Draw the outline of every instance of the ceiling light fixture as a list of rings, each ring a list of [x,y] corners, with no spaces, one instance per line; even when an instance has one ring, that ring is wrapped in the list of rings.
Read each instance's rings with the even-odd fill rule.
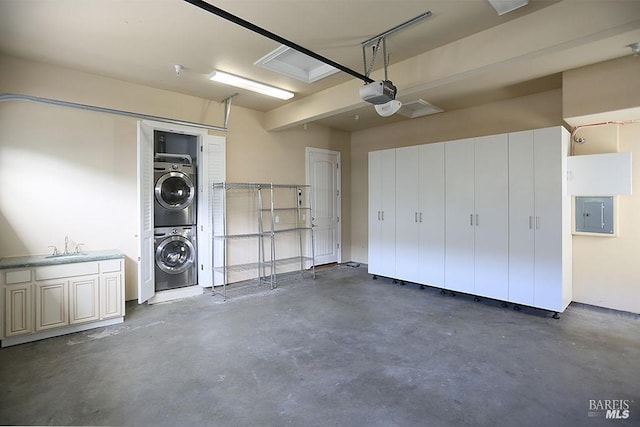
[[[392,100],[386,103],[374,105],[376,111],[380,116],[384,117],[388,117],[394,114],[399,111],[402,106],[401,102],[397,100]]]
[[[529,0],[488,0],[496,11],[498,15],[502,15],[510,12],[524,6],[528,4]]]
[[[270,96],[284,100],[290,99],[294,97],[294,93],[285,90],[248,79],[235,75],[217,70],[214,70],[209,76],[210,80],[255,92]]]
[[[637,57],[640,53],[640,42],[637,42],[627,45],[631,50],[632,51],[632,55]]]

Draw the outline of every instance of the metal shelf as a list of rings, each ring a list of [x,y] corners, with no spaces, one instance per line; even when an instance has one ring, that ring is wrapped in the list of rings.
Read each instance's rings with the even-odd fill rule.
[[[280,229],[276,229],[266,233],[267,234],[276,234],[294,232],[306,230],[312,230],[312,227],[292,227],[294,228]]]
[[[257,270],[261,267],[261,263],[257,262],[242,264],[233,265],[229,265],[221,267],[215,267],[214,270],[222,273],[227,272],[243,272],[253,270]]]
[[[265,209],[261,209],[262,212],[289,211],[309,211],[312,209],[309,207],[299,207],[301,208],[293,207],[280,207],[282,208],[277,208],[271,209],[267,208]]]
[[[214,271],[223,274],[223,295],[226,300],[226,287],[229,283],[229,273],[255,270],[260,283],[269,283],[272,290],[276,287],[280,276],[292,272],[278,273],[278,267],[299,265],[298,271],[301,275],[305,270],[305,266],[309,264],[314,280],[315,278],[313,229],[311,225],[311,187],[307,185],[225,182],[212,184],[212,204],[216,201],[222,205],[222,218],[213,218],[213,259]],[[231,234],[227,234],[228,222],[234,220],[227,215],[227,196],[228,191],[246,191],[254,200],[256,208],[253,212],[247,212],[257,224],[258,232]],[[257,239],[258,259],[254,262],[237,265],[227,265],[229,246],[230,241],[236,239],[252,239]],[[294,212],[298,214],[284,222],[287,228],[278,229],[274,212]],[[281,252],[280,245],[288,245],[283,251],[289,255],[297,251],[298,255],[278,259],[277,254]],[[222,265],[216,266],[216,248],[221,253]],[[275,235],[289,235],[293,236],[276,240]],[[285,192],[273,190],[292,190]]]
[[[259,233],[249,233],[247,234],[223,235],[216,235],[215,234],[214,239],[244,239],[255,238],[264,237],[264,232],[263,234]]]

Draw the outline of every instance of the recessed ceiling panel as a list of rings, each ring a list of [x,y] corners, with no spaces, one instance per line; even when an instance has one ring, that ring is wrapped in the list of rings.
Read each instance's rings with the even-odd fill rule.
[[[399,114],[410,118],[414,118],[437,113],[444,112],[441,108],[437,107],[422,99],[417,100],[412,102],[403,103],[402,108],[399,110]]]
[[[340,71],[335,68],[287,46],[283,45],[263,57],[254,63],[256,66],[282,74],[307,83],[312,83]]]

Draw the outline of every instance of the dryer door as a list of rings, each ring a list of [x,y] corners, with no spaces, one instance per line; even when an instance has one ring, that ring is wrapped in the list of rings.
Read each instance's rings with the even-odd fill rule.
[[[172,236],[165,239],[156,247],[155,258],[157,266],[164,272],[170,274],[179,274],[184,272],[190,268],[195,263],[195,249],[191,241],[182,236]]]
[[[195,195],[195,189],[192,181],[188,176],[181,172],[172,171],[163,175],[157,180],[155,187],[155,197],[158,203],[165,208],[171,210],[181,210],[190,206],[194,199]]]

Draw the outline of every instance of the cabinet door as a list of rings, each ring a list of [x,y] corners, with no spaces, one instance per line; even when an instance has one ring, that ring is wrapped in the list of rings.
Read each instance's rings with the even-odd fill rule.
[[[421,146],[419,152],[419,206],[418,211],[419,233],[419,267],[418,282],[439,287],[444,286],[445,250],[445,143],[434,143]]]
[[[380,151],[369,152],[368,173],[368,270],[369,274],[380,274],[380,269],[382,253],[381,228],[381,219],[382,175],[382,156]]]
[[[69,325],[67,284],[67,280],[52,280],[35,284],[36,300],[36,331],[44,330],[57,327]]]
[[[395,266],[395,278],[415,282],[419,281],[420,250],[419,231],[419,176],[420,146],[396,149],[396,186],[395,190],[396,206]]]
[[[118,273],[114,274],[106,274],[100,277],[100,319],[106,319],[114,317],[119,317],[124,315],[123,308],[123,296],[122,273]]]
[[[548,128],[534,131],[535,205],[535,285],[534,304],[538,307],[556,311],[562,311],[563,266],[563,182],[567,179],[563,176],[562,163],[565,149],[560,133],[561,128]]]
[[[69,281],[69,324],[83,323],[91,321],[95,321],[99,319],[99,284],[98,276],[81,277],[73,278]]]
[[[534,131],[525,131],[509,134],[509,288],[508,301],[526,305],[534,306],[534,233]]]
[[[395,182],[396,178],[395,159],[395,150],[386,150],[382,152],[382,172],[381,177],[382,181],[381,186],[382,190],[381,205],[381,246],[382,250],[381,263],[381,275],[389,277],[394,277],[396,272],[395,265],[395,210],[396,206],[395,199]]]
[[[8,337],[33,332],[32,317],[32,308],[33,304],[31,294],[32,285],[28,283],[26,284],[19,284],[6,286],[4,290],[5,294],[5,336]]]
[[[446,217],[445,284],[446,288],[470,293],[474,293],[474,185],[474,139],[466,139],[445,143],[445,159]]]
[[[369,246],[368,271],[372,274],[392,277],[395,273],[395,223],[394,219],[395,213],[395,150],[384,150],[369,153]]]
[[[502,134],[483,137],[475,139],[475,209],[474,224],[475,232],[474,291],[476,295],[505,300],[508,296],[508,257],[509,233],[508,196],[508,134]]]

